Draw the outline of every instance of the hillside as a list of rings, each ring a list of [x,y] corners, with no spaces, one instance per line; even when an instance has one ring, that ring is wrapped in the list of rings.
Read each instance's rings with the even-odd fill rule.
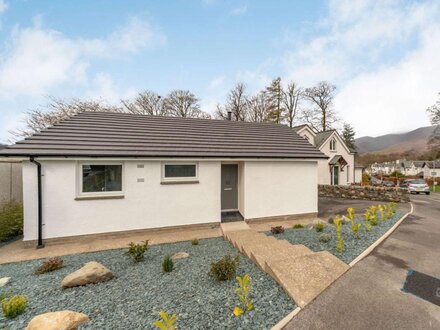
[[[429,137],[434,130],[434,126],[430,126],[426,127],[422,127],[406,133],[396,134],[391,134],[375,137],[370,137],[368,136],[355,139],[359,154],[373,153],[377,154],[403,153],[411,151],[416,151],[421,153],[427,150],[427,142]]]

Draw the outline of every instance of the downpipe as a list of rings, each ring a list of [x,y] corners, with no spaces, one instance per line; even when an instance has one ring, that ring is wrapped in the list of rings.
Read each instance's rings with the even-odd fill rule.
[[[35,164],[37,167],[37,179],[38,201],[38,240],[36,248],[39,249],[44,248],[44,246],[42,238],[42,225],[43,227],[42,220],[42,172],[41,167],[42,169],[41,163],[35,160],[33,156],[30,157],[30,162]]]

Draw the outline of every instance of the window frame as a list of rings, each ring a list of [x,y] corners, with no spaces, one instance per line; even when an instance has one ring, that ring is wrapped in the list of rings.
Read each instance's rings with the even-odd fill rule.
[[[330,141],[330,151],[331,151],[335,152],[336,150],[336,139],[334,138],[333,137]]]
[[[197,162],[171,162],[165,161],[167,162],[162,162],[161,167],[161,182],[164,183],[174,183],[172,182],[181,183],[195,183],[199,182],[199,163]],[[194,165],[195,167],[195,176],[193,177],[165,177],[165,166],[168,165]]]
[[[125,162],[109,162],[101,161],[103,162],[95,161],[82,161],[77,163],[77,198],[81,199],[82,198],[95,198],[104,197],[102,198],[111,197],[123,197],[125,192]],[[96,165],[121,165],[121,191],[112,191],[90,192],[83,192],[83,166],[87,165],[91,166]]]

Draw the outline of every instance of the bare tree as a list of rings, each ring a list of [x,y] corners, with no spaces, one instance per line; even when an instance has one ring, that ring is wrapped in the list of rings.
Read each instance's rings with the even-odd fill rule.
[[[429,138],[428,143],[428,148],[435,158],[436,158],[440,156],[440,98],[438,99],[434,105],[433,105],[426,110],[430,118],[432,125],[436,125],[436,126],[433,131]],[[440,92],[439,95],[440,97]]]
[[[229,92],[225,106],[217,105],[216,117],[224,119],[228,119],[228,112],[230,111],[232,114],[232,119],[236,121],[248,121],[248,97],[246,94],[246,85],[243,83],[237,83],[233,89]]]
[[[284,92],[283,96],[283,100],[285,111],[285,117],[289,126],[289,127],[293,127],[293,124],[298,112],[298,107],[299,101],[302,96],[303,91],[296,83],[290,82],[287,86],[286,90]]]
[[[106,105],[102,100],[93,100],[85,101],[77,99],[65,100],[53,97],[49,97],[49,103],[39,109],[31,110],[26,112],[26,116],[23,121],[25,127],[10,131],[11,135],[16,139],[28,137],[50,126],[57,124],[66,119],[76,114],[88,111],[93,112],[123,112],[123,108],[116,106]]]
[[[160,95],[152,91],[146,90],[138,93],[134,100],[121,100],[122,104],[129,113],[150,115],[157,116],[166,116],[167,114],[164,108],[163,104],[163,100]]]
[[[440,92],[439,94],[439,100],[437,100],[435,104],[431,106],[426,110],[431,121],[432,125],[440,125]]]
[[[267,92],[263,91],[250,98],[248,102],[248,120],[251,122],[265,122],[267,119],[267,114],[269,109],[269,105],[266,93]]]
[[[281,78],[277,78],[272,80],[271,84],[266,88],[267,96],[270,105],[269,110],[267,116],[267,121],[277,123],[281,123],[284,115],[284,110],[285,110],[283,102],[284,93],[281,81]]]
[[[303,120],[309,124],[318,131],[325,131],[331,129],[334,123],[338,121],[338,118],[335,110],[333,106],[334,94],[336,88],[333,84],[323,81],[314,86],[305,90],[304,95],[305,99],[310,103],[311,107],[303,111]]]
[[[169,93],[163,102],[164,111],[170,116],[177,117],[206,118],[207,119],[212,117],[209,114],[201,110],[200,106],[199,101],[190,91],[186,90],[174,90]]]

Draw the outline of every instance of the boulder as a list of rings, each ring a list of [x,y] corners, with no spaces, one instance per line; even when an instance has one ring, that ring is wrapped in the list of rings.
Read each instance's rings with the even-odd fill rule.
[[[179,259],[188,258],[189,256],[189,254],[185,252],[179,252],[175,254],[170,258],[174,261]]]
[[[0,287],[2,287],[6,285],[10,280],[12,278],[8,277],[3,277],[5,278],[0,278]]]
[[[89,284],[94,284],[107,281],[113,278],[114,274],[108,269],[99,263],[93,261],[87,263],[80,269],[66,276],[63,280],[61,284],[61,288],[67,288],[86,285]]]
[[[66,310],[64,311],[50,312],[39,315],[33,318],[29,323],[25,330],[76,330],[80,326],[84,324],[90,320],[88,316],[84,314]]]

